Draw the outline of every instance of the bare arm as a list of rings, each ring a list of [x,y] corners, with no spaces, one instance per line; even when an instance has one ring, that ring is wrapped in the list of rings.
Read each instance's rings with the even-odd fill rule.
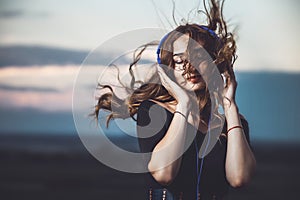
[[[236,128],[231,130],[228,134],[227,139],[227,150],[225,166],[226,173],[226,177],[231,186],[235,187],[239,187],[249,182],[252,176],[255,169],[256,163],[255,158],[247,141],[244,132],[242,128]],[[227,121],[227,127],[230,128],[238,125],[242,127],[242,124],[239,116],[238,109],[235,103],[232,103],[231,106],[225,109],[225,114]]]
[[[152,175],[159,183],[163,185],[169,185],[176,176],[179,170],[181,163],[181,155],[183,154],[187,123],[186,119],[179,113],[174,113],[174,116],[167,131],[165,135],[155,147],[153,151],[152,156],[148,165],[148,168]],[[179,109],[178,105],[176,110],[180,111],[183,115],[187,116],[189,111],[185,108]]]
[[[153,150],[151,158],[148,165],[148,168],[152,175],[160,184],[164,185],[168,185],[173,181],[177,174],[179,170],[181,163],[181,157],[183,153],[185,140],[186,136],[187,120],[188,115],[190,111],[190,107],[189,98],[185,91],[170,79],[160,67],[158,67],[158,73],[160,77],[162,83],[165,87],[174,97],[178,103],[175,110],[181,112],[179,113],[175,112],[172,120],[165,135],[158,143]]]
[[[229,131],[227,138],[227,151],[225,165],[226,177],[231,186],[236,187],[240,187],[249,182],[255,170],[256,165],[256,161],[252,151],[246,139],[243,129],[239,128],[236,128]],[[242,126],[241,120],[239,115],[238,108],[235,102],[235,93],[237,85],[233,71],[231,67],[227,75],[227,84],[224,90],[224,108],[227,124],[228,129],[235,126]]]

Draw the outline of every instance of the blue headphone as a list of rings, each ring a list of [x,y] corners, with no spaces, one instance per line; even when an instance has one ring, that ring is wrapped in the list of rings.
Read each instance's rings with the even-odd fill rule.
[[[169,34],[168,32],[160,41],[159,45],[158,46],[157,53],[156,51],[157,57],[157,63],[160,64],[161,64],[160,51],[161,53],[161,47],[163,43],[167,38]],[[218,38],[217,34],[212,30],[205,26],[201,25],[199,25],[200,28],[204,30],[208,31],[213,38]]]

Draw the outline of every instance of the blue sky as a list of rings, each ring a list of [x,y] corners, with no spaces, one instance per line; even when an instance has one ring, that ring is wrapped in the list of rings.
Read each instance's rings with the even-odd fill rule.
[[[43,119],[43,127],[48,116],[52,116],[54,123],[57,115],[64,116],[69,120],[68,132],[74,128],[70,121],[72,106],[73,83],[79,70],[80,65],[78,61],[67,64],[42,62],[51,47],[51,52],[55,54],[56,48],[67,49],[74,52],[60,51],[61,56],[68,55],[70,59],[83,56],[114,36],[137,29],[152,28],[162,28],[171,29],[166,19],[171,20],[172,0],[129,0],[125,1],[119,0],[88,0],[84,1],[68,0],[0,0],[0,52],[3,52],[1,48],[14,45],[25,45],[29,48],[24,52],[31,52],[26,61],[35,61],[36,51],[31,51],[34,45],[43,46],[47,50],[39,60],[30,65],[23,63],[21,57],[16,58],[21,62],[16,62],[13,66],[0,66],[0,110],[11,113],[11,117],[0,116],[3,125],[2,130],[17,130],[10,127],[10,124],[14,124],[14,119],[19,119],[28,130],[36,130],[33,123],[37,119]],[[253,0],[249,1],[227,0],[224,9],[225,18],[233,25],[238,25],[238,59],[235,65],[236,72],[254,72],[253,78],[256,72],[299,73],[300,67],[298,60],[300,49],[300,24],[298,20],[300,16],[299,12],[300,4],[297,0]],[[176,14],[178,23],[182,18],[188,19],[187,13],[198,5],[198,0],[176,0]],[[243,96],[238,97],[243,100],[243,109],[250,113],[254,110],[247,107],[249,99],[242,97],[247,95],[247,91],[243,91]],[[25,120],[26,113],[18,114],[18,110],[36,113]],[[272,92],[276,95],[282,85],[278,83]],[[91,75],[100,74],[98,69],[92,68]],[[63,126],[63,120],[59,120],[56,130]],[[266,96],[261,96],[267,106],[268,100]],[[195,19],[189,18],[189,22],[199,22]],[[296,102],[300,97],[296,96],[292,102]],[[292,120],[291,125],[296,128],[296,123]],[[50,124],[47,130],[52,130]],[[12,52],[13,56],[20,55]],[[4,55],[0,55],[1,62]],[[298,87],[292,85],[293,90]],[[250,116],[257,116],[253,112]],[[276,119],[280,120],[279,113]],[[17,127],[19,131],[23,127]],[[256,83],[255,87],[260,87]]]
[[[56,48],[66,48],[72,50],[85,50],[78,54],[71,54],[70,58],[81,57],[96,48],[104,42],[115,36],[129,31],[151,27],[171,29],[166,19],[171,20],[172,0],[143,0],[130,0],[126,1],[118,0],[89,0],[85,1],[67,0],[0,0],[0,47],[12,45],[25,45],[30,46],[39,45]],[[298,54],[300,50],[300,23],[298,23],[300,3],[295,0],[266,0],[262,1],[256,0],[247,1],[227,0],[224,9],[224,15],[231,24],[239,26],[238,33],[238,59],[235,65],[235,71],[261,71],[299,73],[300,69],[298,62]],[[46,62],[48,52],[37,62],[24,68],[25,62],[37,60],[36,56],[41,50],[34,50],[30,55],[24,54],[27,58],[22,65],[21,56],[15,52],[11,53],[19,62],[13,66],[0,69],[0,90],[2,101],[1,105],[22,108],[27,106],[45,110],[70,110],[72,90],[73,85],[80,63],[71,64],[66,67],[62,68],[60,63],[50,64]],[[188,12],[197,6],[199,0],[176,0],[176,11],[177,21],[184,18],[190,22],[194,22],[198,19],[188,19]],[[25,87],[29,89],[21,91],[17,90]],[[38,91],[51,89],[47,93]],[[48,103],[49,107],[45,107],[43,103]],[[31,52],[25,48],[24,52]],[[66,55],[60,52],[61,55]]]
[[[171,19],[172,0],[165,0],[161,1],[155,0],[129,0],[125,1],[119,0],[89,0],[85,1],[67,0],[62,1],[54,0],[1,0],[0,15],[0,45],[21,44],[33,45],[31,44],[55,46],[70,48],[91,50],[110,38],[121,33],[141,28],[157,27],[164,28],[170,28],[167,22],[163,17],[166,16]],[[262,1],[258,0],[245,1],[233,0],[226,0],[225,13],[226,18],[233,24],[239,25],[238,39],[239,55],[237,69],[251,71],[255,70],[278,71],[300,71],[297,62],[298,53],[300,50],[299,42],[300,26],[298,22],[299,16],[298,8],[300,3],[295,0],[266,0]],[[176,3],[178,22],[183,17],[187,20],[187,13],[197,5],[198,0],[177,0]],[[162,12],[157,14],[156,9]]]

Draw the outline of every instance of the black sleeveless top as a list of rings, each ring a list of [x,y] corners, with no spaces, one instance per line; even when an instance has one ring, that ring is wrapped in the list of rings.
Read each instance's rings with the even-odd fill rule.
[[[190,143],[182,157],[181,165],[178,173],[175,179],[167,186],[162,186],[152,177],[151,173],[145,173],[144,177],[146,182],[146,189],[160,189],[165,188],[170,191],[173,195],[177,196],[181,193],[183,193],[183,199],[195,199],[197,192],[197,161],[198,157],[197,152],[200,150],[196,148],[196,143],[199,149],[206,135],[199,132],[197,132],[195,139],[192,143]],[[148,100],[141,102],[137,114],[137,131],[140,149],[142,153],[152,152],[156,145],[164,136],[168,129],[173,117],[173,113],[153,102]],[[227,144],[227,140],[225,136],[220,136],[217,142],[211,151],[204,157],[202,173],[200,179],[200,186],[199,191],[201,195],[201,199],[211,199],[212,196],[223,197],[228,193],[229,185],[226,179],[225,170],[225,160]],[[156,134],[149,137],[145,137],[145,127],[148,127],[152,120],[160,120],[164,123],[159,130],[154,130]],[[249,128],[246,120],[242,118],[242,123],[246,137],[249,143]],[[145,157],[147,164],[150,160],[151,156]],[[226,132],[227,128],[225,123],[222,132]],[[200,167],[202,159],[198,159],[198,167]],[[156,108],[155,112],[149,112],[154,107]],[[187,129],[192,128],[192,125],[188,124]]]

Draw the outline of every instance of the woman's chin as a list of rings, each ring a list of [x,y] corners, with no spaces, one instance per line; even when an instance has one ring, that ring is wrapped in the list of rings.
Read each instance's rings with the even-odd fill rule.
[[[186,88],[188,91],[192,91],[196,92],[194,91],[204,90],[206,87],[204,83],[200,82],[196,83],[188,82],[187,86],[186,84]]]

